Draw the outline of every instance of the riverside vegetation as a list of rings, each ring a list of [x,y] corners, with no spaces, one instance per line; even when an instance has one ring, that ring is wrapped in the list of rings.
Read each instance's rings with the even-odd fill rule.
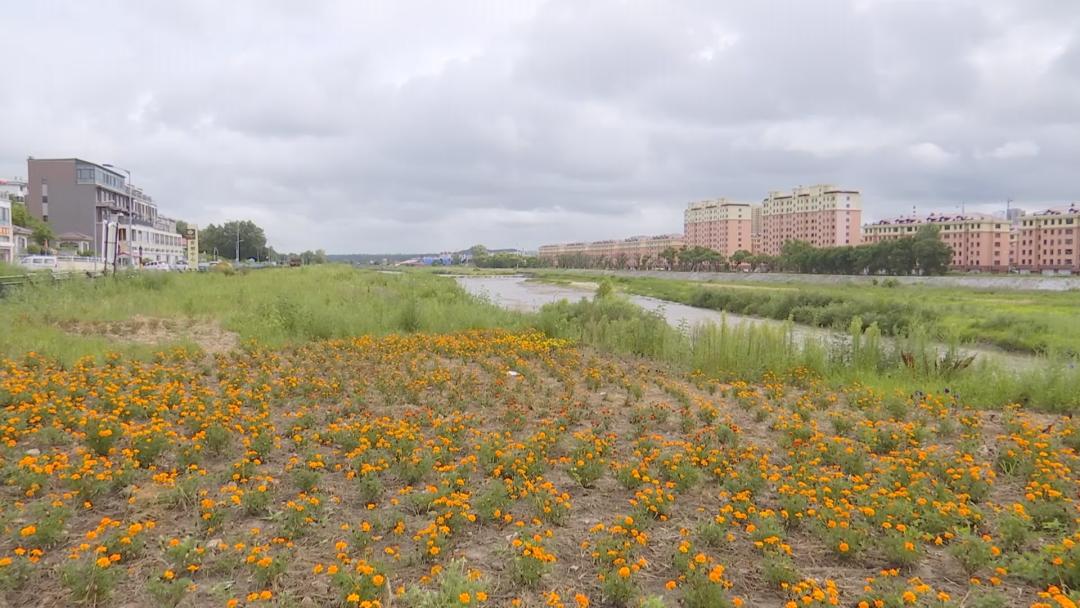
[[[998,347],[1010,351],[1069,357],[1080,355],[1080,325],[1076,321],[1080,305],[1080,294],[1073,292],[1044,292],[955,288],[918,285],[903,285],[883,276],[875,285],[826,285],[794,282],[763,285],[734,282],[610,276],[608,280],[620,290],[703,308],[794,322],[818,327],[847,329],[856,317],[864,330],[875,323],[884,335],[900,337],[923,332],[935,340],[972,343]],[[546,281],[581,280],[582,275],[567,271],[540,271],[535,275]]]
[[[917,607],[1075,607],[1080,581],[1078,516],[1080,423],[1056,412],[1076,406],[1068,369],[976,394],[979,370],[924,352],[916,366],[897,362],[870,328],[846,346],[796,347],[782,331],[718,327],[684,334],[610,294],[586,302],[557,304],[533,316],[507,312],[465,295],[450,279],[418,274],[388,275],[331,266],[225,275],[169,275],[25,289],[0,302],[0,320],[18,329],[0,337],[0,404],[2,408],[0,590],[10,605],[337,606],[444,608],[474,606]],[[165,344],[105,341],[91,331],[136,315],[211,325],[236,336],[236,346],[211,354],[197,341],[163,333]],[[1019,388],[1029,391],[1029,406],[1008,402]]]

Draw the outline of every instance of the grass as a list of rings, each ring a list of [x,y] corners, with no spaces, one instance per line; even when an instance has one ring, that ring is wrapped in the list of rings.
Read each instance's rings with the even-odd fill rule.
[[[916,330],[903,339],[886,343],[875,325],[865,329],[858,317],[849,325],[847,340],[823,341],[796,339],[791,323],[781,327],[722,324],[705,325],[684,331],[670,326],[659,314],[642,310],[617,296],[552,304],[541,309],[537,327],[551,335],[568,338],[606,350],[672,363],[714,379],[760,381],[776,374],[809,373],[836,388],[866,386],[886,394],[947,393],[960,395],[966,402],[982,407],[1000,407],[1014,402],[1045,411],[1070,412],[1080,408],[1080,369],[1068,359],[1046,359],[1044,364],[1025,371],[1010,370],[983,360],[965,367],[965,359],[952,351],[940,352],[927,333]]]
[[[1067,359],[1049,359],[1035,370],[1015,372],[982,361],[965,368],[960,356],[939,353],[931,344],[934,334],[920,324],[910,328],[904,339],[889,343],[878,338],[884,331],[856,316],[848,321],[847,339],[824,342],[795,340],[791,325],[773,328],[726,324],[681,330],[615,295],[574,303],[564,302],[546,306],[536,315],[507,311],[465,293],[453,280],[422,271],[390,274],[332,265],[294,269],[270,269],[230,275],[217,273],[179,274],[157,273],[22,288],[0,301],[0,325],[10,329],[0,334],[0,353],[14,358],[33,351],[69,365],[88,355],[100,360],[113,351],[146,360],[170,345],[223,353],[239,343],[273,347],[352,336],[423,332],[442,333],[481,328],[538,329],[551,337],[565,338],[606,351],[672,364],[716,379],[760,381],[774,374],[810,373],[837,389],[860,384],[888,393],[950,392],[979,407],[999,407],[1013,402],[1048,411],[1072,411],[1080,407],[1080,371]]]
[[[865,328],[875,323],[885,335],[904,336],[916,328],[929,331],[932,337],[941,340],[987,345],[1018,352],[1075,356],[1080,355],[1080,323],[1075,322],[1080,296],[1073,292],[1044,292],[1005,290],[982,290],[921,285],[903,285],[884,282],[876,286],[844,284],[832,285],[801,283],[762,286],[732,283],[639,277],[609,276],[609,280],[626,292],[659,298],[698,307],[781,320],[791,319],[798,323],[821,327],[846,329],[854,317],[861,318]],[[584,275],[575,273],[542,271],[536,274],[546,280],[565,281],[578,280]]]
[[[0,325],[7,329],[0,336],[0,353],[15,355],[31,351],[72,362],[83,355],[101,356],[110,351],[145,356],[158,346],[65,331],[73,324],[95,324],[126,321],[142,315],[161,319],[210,320],[243,341],[255,340],[264,345],[278,346],[293,342],[400,331],[444,332],[478,328],[523,326],[521,317],[468,296],[451,282],[417,274],[389,274],[358,271],[346,266],[333,266],[269,269],[229,275],[222,273],[150,273],[91,280],[77,280],[60,286],[46,285],[19,289],[0,300]],[[163,345],[192,344],[179,333]]]

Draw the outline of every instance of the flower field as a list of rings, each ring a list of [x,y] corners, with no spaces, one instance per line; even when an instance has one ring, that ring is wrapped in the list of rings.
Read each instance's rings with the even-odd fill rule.
[[[0,505],[0,591],[8,605],[461,607],[470,606],[904,607],[1073,607],[1080,584],[1080,535],[1078,528],[1080,421],[1013,408],[978,412],[946,395],[888,395],[859,385],[835,392],[803,369],[757,383],[722,383],[639,359],[608,355],[536,333],[487,330],[326,340],[208,355],[192,350],[169,350],[147,360],[115,356],[68,365],[32,354],[0,362],[2,501]]]

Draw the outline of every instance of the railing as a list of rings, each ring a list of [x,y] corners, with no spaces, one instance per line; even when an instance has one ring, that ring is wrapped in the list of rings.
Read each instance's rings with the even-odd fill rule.
[[[24,286],[35,285],[55,284],[81,278],[96,278],[104,275],[99,272],[83,272],[77,271],[63,272],[39,271],[24,274],[0,276],[0,296],[4,296],[13,289]]]

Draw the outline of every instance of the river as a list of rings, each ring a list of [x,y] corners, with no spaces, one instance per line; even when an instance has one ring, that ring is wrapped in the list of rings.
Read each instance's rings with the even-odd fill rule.
[[[574,301],[592,297],[596,287],[590,283],[570,284],[554,284],[528,280],[525,276],[458,276],[454,277],[465,290],[505,308],[527,312],[539,310],[543,305],[564,300]],[[645,310],[657,312],[672,326],[685,329],[701,324],[726,322],[730,326],[749,324],[757,326],[782,327],[784,323],[776,320],[721,312],[640,295],[625,294],[628,299]],[[973,355],[998,364],[1006,369],[1023,370],[1031,369],[1046,363],[1041,357],[1008,352],[993,348],[966,345],[958,349],[963,355]],[[796,324],[792,328],[793,336],[800,341],[812,340],[823,342],[846,339],[846,334],[828,329]],[[942,353],[947,350],[947,345],[939,344],[938,348]]]

